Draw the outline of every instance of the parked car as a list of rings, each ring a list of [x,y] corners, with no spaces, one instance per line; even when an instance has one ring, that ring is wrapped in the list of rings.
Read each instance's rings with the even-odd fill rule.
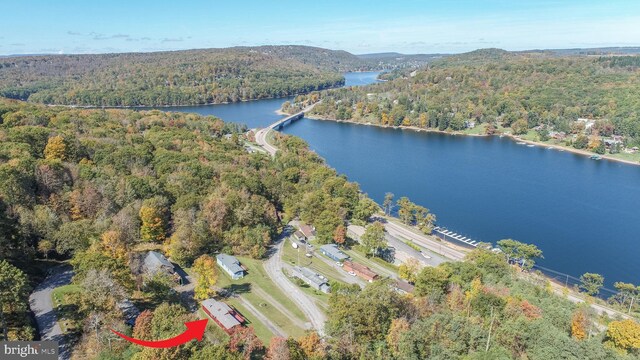
[[[343,263],[342,263],[338,261],[336,263],[337,266],[342,267],[343,267]]]
[[[352,271],[349,271],[348,274],[352,276],[356,276],[356,273]]]
[[[305,256],[309,258],[313,257],[313,254],[309,253],[306,253]]]

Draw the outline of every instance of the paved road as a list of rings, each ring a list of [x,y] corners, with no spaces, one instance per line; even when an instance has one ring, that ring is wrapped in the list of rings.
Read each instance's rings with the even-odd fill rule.
[[[74,273],[70,267],[62,265],[51,269],[49,275],[34,289],[29,298],[30,307],[35,316],[41,340],[48,340],[57,341],[59,345],[59,358],[65,360],[70,358],[70,349],[67,348],[63,332],[57,321],[57,317],[54,309],[51,296],[54,289],[61,286],[69,284]]]
[[[285,240],[281,239],[273,246],[273,253],[269,259],[265,261],[263,265],[268,275],[271,279],[284,293],[289,295],[291,299],[300,309],[310,321],[312,326],[320,335],[324,335],[324,324],[327,318],[320,309],[313,298],[306,294],[290,281],[283,273],[283,268],[288,269],[282,260],[282,248]]]
[[[466,254],[462,251],[453,248],[444,243],[433,240],[429,236],[422,234],[416,230],[405,227],[392,221],[387,220],[384,224],[386,230],[391,236],[403,238],[410,240],[419,245],[427,249],[443,256],[451,260],[459,261],[463,260]]]
[[[256,132],[255,137],[256,143],[266,150],[271,156],[275,156],[278,149],[274,146],[268,143],[267,138],[268,134],[272,131],[273,127],[283,119],[281,119],[276,122],[272,124],[265,128],[261,129]],[[317,102],[313,104],[300,111],[305,113],[311,110],[315,105],[320,102]]]

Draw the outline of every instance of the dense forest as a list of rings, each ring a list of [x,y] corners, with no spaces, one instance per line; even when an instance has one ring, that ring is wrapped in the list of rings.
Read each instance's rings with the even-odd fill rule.
[[[339,71],[365,66],[362,61],[349,53],[309,47],[285,46],[267,46],[252,48],[247,47],[167,52],[87,55],[55,55],[0,58],[0,96],[41,103],[88,106],[139,106],[186,105],[229,102],[276,97],[282,97],[342,85],[344,80]]]
[[[419,70],[395,71],[385,75],[386,82],[359,88],[337,89],[298,98],[297,103],[309,102],[319,98],[324,100],[312,110],[315,115],[325,118],[340,119],[392,126],[411,126],[451,131],[460,131],[472,126],[484,125],[488,135],[504,128],[515,135],[524,134],[535,129],[543,140],[553,132],[579,136],[585,131],[584,122],[575,122],[580,118],[594,121],[593,127],[577,140],[598,147],[601,138],[616,135],[623,136],[626,145],[640,146],[640,99],[637,95],[640,91],[640,56],[563,56],[543,52],[513,53],[495,49],[486,49],[440,59]]]
[[[93,334],[111,328],[145,339],[165,339],[182,332],[176,325],[196,318],[177,298],[170,281],[160,276],[142,279],[136,273],[137,254],[154,248],[165,252],[173,261],[193,269],[201,284],[215,283],[213,255],[217,250],[261,259],[283,224],[295,216],[315,225],[319,242],[333,242],[336,229],[349,221],[363,223],[379,209],[358,187],[331,169],[298,138],[280,135],[275,140],[280,150],[274,159],[262,153],[247,151],[244,142],[252,137],[213,117],[155,111],[92,110],[49,107],[10,100],[0,100],[0,286],[2,323],[9,339],[33,339],[35,335],[28,313],[28,292],[42,276],[36,263],[69,259],[75,274],[73,282],[80,290],[72,294],[74,316],[80,321],[72,358],[129,359],[428,359],[598,359],[633,358],[639,348],[637,322],[601,320],[588,306],[578,306],[552,293],[544,279],[534,282],[522,276],[499,254],[480,249],[471,253],[465,262],[447,263],[434,268],[405,268],[402,275],[417,286],[414,295],[401,295],[386,281],[378,281],[363,288],[335,283],[329,301],[326,338],[312,331],[299,338],[275,338],[265,345],[248,326],[232,333],[225,343],[193,342],[171,349],[142,348],[122,341],[101,345]],[[133,326],[126,324],[116,304],[126,298],[136,301],[142,312]],[[210,287],[196,288],[196,295],[211,296]]]
[[[8,312],[6,327],[10,339],[27,339],[35,335],[29,325],[26,295],[30,284],[39,278],[32,259],[39,258],[72,259],[76,283],[84,281],[88,274],[105,271],[115,284],[129,294],[137,287],[132,270],[138,252],[161,247],[177,263],[189,266],[199,256],[221,250],[257,258],[264,255],[282,221],[295,216],[316,224],[319,238],[331,238],[336,227],[351,218],[366,218],[376,210],[371,200],[360,194],[358,186],[337,175],[298,138],[281,138],[281,151],[274,161],[265,154],[248,152],[234,126],[212,117],[154,111],[84,110],[44,106],[0,99],[0,268],[3,285],[7,276],[20,286],[4,289],[14,295],[15,301],[5,303],[3,294],[3,313]]]

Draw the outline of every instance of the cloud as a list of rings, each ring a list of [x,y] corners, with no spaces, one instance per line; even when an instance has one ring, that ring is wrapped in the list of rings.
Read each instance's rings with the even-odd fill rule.
[[[164,38],[160,41],[163,43],[172,42],[181,42],[185,40],[181,37],[178,38]]]
[[[83,34],[79,32],[71,31],[67,31],[67,34],[73,36],[82,36]]]
[[[88,35],[92,36],[93,41],[94,40],[98,40],[119,39],[126,39],[130,38],[130,35],[126,34],[119,34],[107,35],[100,33],[92,32]]]
[[[12,43],[8,45],[19,47],[24,46],[26,45],[23,43]]]

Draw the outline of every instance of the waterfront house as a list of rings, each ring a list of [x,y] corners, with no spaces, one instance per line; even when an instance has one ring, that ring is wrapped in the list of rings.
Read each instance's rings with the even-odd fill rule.
[[[159,272],[163,272],[167,274],[171,275],[175,274],[175,269],[173,264],[162,254],[158,252],[154,251],[149,251],[145,257],[143,261],[143,269],[146,274],[151,276]]]
[[[201,304],[202,308],[206,314],[228,334],[236,327],[241,326],[246,320],[234,309],[225,303],[211,299],[206,299]]]
[[[373,282],[373,280],[377,279],[378,275],[365,265],[351,261],[346,260],[343,264],[343,269],[348,272],[352,272],[363,279],[369,282]]]
[[[327,244],[320,247],[320,252],[326,256],[332,259],[332,260],[341,262],[349,258],[350,257],[338,249],[336,244]]]
[[[218,254],[216,257],[216,262],[232,279],[236,280],[244,277],[245,269],[241,265],[239,261],[236,257],[226,254]]]
[[[304,267],[294,266],[292,269],[292,276],[298,278],[302,280],[310,286],[315,289],[326,293],[330,293],[330,286],[328,283],[326,278],[321,276],[312,270],[308,268]]]

